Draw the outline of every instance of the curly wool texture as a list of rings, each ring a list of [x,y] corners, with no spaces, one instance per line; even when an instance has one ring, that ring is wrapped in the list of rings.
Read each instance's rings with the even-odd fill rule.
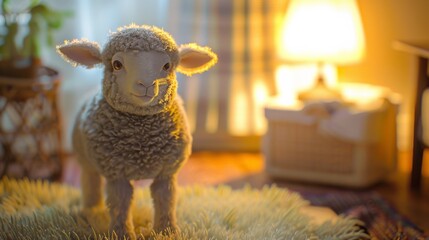
[[[167,110],[157,114],[141,116],[117,111],[110,106],[104,98],[100,95],[87,104],[77,122],[76,130],[80,131],[75,133],[74,142],[75,146],[82,147],[81,143],[86,142],[85,148],[88,155],[88,159],[98,170],[104,176],[109,179],[125,178],[129,180],[148,178],[153,178],[159,175],[171,174],[177,171],[190,154],[191,138],[180,99],[176,99]]]
[[[169,55],[173,65],[173,71],[179,62],[178,48],[174,40],[171,35],[159,28],[154,26],[148,26],[146,25],[140,26],[132,24],[125,27],[119,28],[117,32],[112,33],[102,52],[102,56],[103,62],[106,67],[106,70],[112,70],[110,64],[113,55],[117,52],[124,52],[128,50],[132,50],[149,51],[153,50],[167,53]]]

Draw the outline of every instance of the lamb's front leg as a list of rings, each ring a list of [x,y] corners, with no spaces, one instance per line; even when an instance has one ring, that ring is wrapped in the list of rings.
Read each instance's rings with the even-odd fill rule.
[[[81,164],[82,168],[81,175],[81,186],[82,192],[83,208],[87,209],[95,207],[102,205],[102,184],[101,175],[91,167],[85,164]]]
[[[177,181],[175,175],[170,175],[168,176],[160,176],[156,177],[151,185],[151,194],[153,199],[155,212],[154,221],[154,228],[155,232],[162,232],[169,229],[173,232],[177,232],[178,229],[176,223],[176,197]]]
[[[107,205],[110,211],[110,231],[115,231],[120,239],[125,235],[127,238],[136,239],[132,219],[132,215],[130,211],[130,207],[132,199],[133,193],[133,187],[130,181],[122,179],[118,179],[114,180],[107,180],[107,184],[106,188],[107,192]]]

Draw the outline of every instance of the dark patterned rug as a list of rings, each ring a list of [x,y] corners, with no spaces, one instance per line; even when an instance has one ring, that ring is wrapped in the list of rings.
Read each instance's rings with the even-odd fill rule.
[[[376,192],[358,192],[343,192],[319,193],[304,192],[300,191],[303,197],[309,200],[313,205],[330,207],[332,209],[338,214],[342,214],[355,217],[365,222],[366,230],[374,240],[400,240],[429,239],[428,233],[424,233],[421,229],[405,217],[398,213],[395,208],[386,201]]]

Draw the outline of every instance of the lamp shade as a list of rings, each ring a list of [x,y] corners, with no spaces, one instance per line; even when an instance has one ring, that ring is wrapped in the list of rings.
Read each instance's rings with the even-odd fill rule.
[[[280,51],[279,54],[282,59],[292,62],[316,62],[340,64],[348,64],[355,63],[363,58],[365,45],[364,33],[358,7],[355,0],[290,0],[289,6],[286,13],[282,27],[279,46]]]

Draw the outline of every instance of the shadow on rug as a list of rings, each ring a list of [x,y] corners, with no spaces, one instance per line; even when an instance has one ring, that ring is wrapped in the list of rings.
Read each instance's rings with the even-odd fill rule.
[[[367,235],[362,230],[360,221],[347,217],[342,217],[316,225],[311,223],[311,219],[300,212],[301,207],[310,205],[299,194],[275,187],[268,187],[258,190],[246,187],[237,191],[225,186],[213,187],[193,187],[180,188],[178,196],[177,216],[181,233],[174,236],[160,236],[151,232],[152,224],[152,204],[149,188],[139,188],[135,190],[133,207],[132,208],[135,230],[142,240],[149,236],[153,239],[271,239],[342,239],[346,240],[359,239],[366,239]],[[105,208],[80,211],[80,193],[78,189],[58,184],[39,181],[15,180],[5,178],[0,181],[0,239],[116,239],[114,233],[108,233],[109,217]]]
[[[389,240],[393,239],[402,240],[420,240],[429,239],[429,236],[427,235],[413,223],[400,214],[377,193],[375,192],[358,192],[360,193],[346,191],[325,193],[315,193],[300,191],[300,193],[305,199],[309,200],[312,205],[329,207],[338,214],[350,216],[359,219],[365,223],[365,226],[372,239],[377,240]]]

